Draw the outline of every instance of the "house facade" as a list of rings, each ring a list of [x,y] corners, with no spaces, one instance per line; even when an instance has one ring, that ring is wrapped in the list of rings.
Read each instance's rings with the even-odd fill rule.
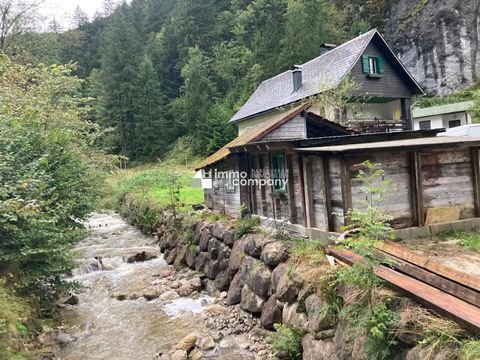
[[[198,165],[205,177],[212,179],[212,187],[205,190],[205,203],[210,208],[238,218],[245,212],[260,216],[267,221],[281,222],[311,236],[331,232],[339,232],[349,221],[347,213],[350,209],[359,207],[364,196],[356,176],[362,168],[361,163],[366,160],[382,164],[386,176],[392,180],[392,187],[381,207],[392,216],[392,226],[399,228],[424,225],[431,208],[455,207],[458,219],[477,216],[479,206],[478,195],[478,152],[479,140],[435,137],[440,130],[414,130],[410,107],[412,96],[423,93],[421,89],[376,30],[372,30],[306,63],[263,82],[230,121],[238,126],[238,137]],[[339,87],[346,78],[357,84],[341,107],[329,106],[327,93]]]
[[[474,101],[465,101],[463,102],[434,106],[423,108],[414,107],[412,111],[415,130],[420,130],[442,128],[451,128],[459,126],[471,124],[472,120],[470,113],[470,109],[474,106]]]

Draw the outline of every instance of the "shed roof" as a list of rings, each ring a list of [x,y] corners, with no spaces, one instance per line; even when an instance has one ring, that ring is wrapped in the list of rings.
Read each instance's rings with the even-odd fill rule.
[[[238,112],[229,121],[236,122],[309,97],[330,89],[336,88],[359,60],[368,44],[376,37],[383,50],[389,53],[391,58],[396,60],[400,65],[401,70],[415,89],[414,93],[423,93],[418,84],[400,62],[378,31],[374,29],[359,36],[301,65],[302,73],[302,85],[297,91],[293,91],[292,70],[286,71],[262,82]]]
[[[231,154],[230,148],[247,144],[251,142],[257,141],[269,133],[287,122],[303,111],[311,106],[308,102],[299,106],[295,107],[288,111],[280,114],[269,120],[257,126],[247,130],[220,149],[205,159],[194,168],[198,170],[224,159]]]
[[[433,106],[425,108],[413,108],[412,113],[413,118],[419,118],[438,115],[447,114],[466,111],[470,110],[474,106],[474,101],[463,101],[465,102],[460,102],[449,104]]]
[[[471,146],[480,145],[480,138],[472,137],[448,137],[432,137],[386,141],[340,145],[313,147],[295,148],[296,151],[303,152],[324,152],[335,153],[358,152],[364,151],[367,152],[379,149],[396,150],[414,148],[421,148],[436,147],[444,145],[460,145]]]

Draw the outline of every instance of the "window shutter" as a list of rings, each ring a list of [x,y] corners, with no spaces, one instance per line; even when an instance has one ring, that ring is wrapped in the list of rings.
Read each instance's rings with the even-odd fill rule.
[[[383,74],[384,72],[384,63],[383,58],[379,57],[376,58],[377,72],[379,74]]]
[[[362,69],[363,73],[368,74],[370,72],[369,69],[369,64],[368,55],[362,55]]]

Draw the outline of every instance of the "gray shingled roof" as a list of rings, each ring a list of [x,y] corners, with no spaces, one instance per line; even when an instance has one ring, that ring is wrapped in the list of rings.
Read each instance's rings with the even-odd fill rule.
[[[341,81],[349,72],[356,63],[371,40],[377,31],[374,29],[351,40],[329,51],[324,54],[301,65],[302,73],[302,86],[297,92],[293,91],[292,71],[290,70],[284,72],[262,82],[248,100],[230,120],[230,122],[235,122],[243,119],[308,97],[338,86]]]

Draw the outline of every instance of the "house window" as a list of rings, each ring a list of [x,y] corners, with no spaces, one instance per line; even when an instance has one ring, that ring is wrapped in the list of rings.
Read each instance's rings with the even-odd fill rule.
[[[236,186],[234,185],[235,173],[232,171],[231,173],[230,171],[225,179],[225,188],[224,186],[225,193],[235,193],[236,191]]]
[[[461,125],[461,120],[450,120],[448,123],[448,127],[450,128],[457,127]]]
[[[384,63],[382,58],[377,56],[362,55],[362,72],[368,75],[380,75],[384,73]]]
[[[420,130],[427,130],[431,129],[431,121],[429,120],[425,120],[423,121],[419,121],[419,126]]]
[[[286,192],[287,176],[287,170],[285,167],[285,155],[282,153],[272,153],[272,174],[274,182],[274,192]]]

